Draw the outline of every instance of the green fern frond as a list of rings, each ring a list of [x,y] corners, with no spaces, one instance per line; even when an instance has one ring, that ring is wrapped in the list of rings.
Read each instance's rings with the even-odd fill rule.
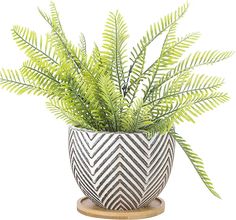
[[[126,70],[125,71],[126,66],[125,66],[127,61],[126,58],[126,41],[128,38],[127,30],[127,26],[121,14],[117,11],[114,13],[111,12],[107,20],[104,32],[103,33],[103,40],[104,38],[103,49],[104,47],[103,55],[110,70],[111,71],[112,79],[116,84],[117,88],[119,89],[120,93],[123,93],[124,88],[125,84]]]
[[[168,59],[168,57],[176,62],[180,59],[187,49],[193,45],[199,38],[201,33],[195,32],[194,33],[188,34],[184,37],[181,38],[177,38],[175,43],[171,44],[169,45],[171,46],[164,46],[165,48],[162,54],[162,56],[167,57],[163,59]],[[145,71],[146,72],[153,72],[154,65],[155,67],[159,61],[161,57],[157,57],[159,58],[149,66]],[[166,68],[162,69],[159,66],[159,71],[162,70],[160,71],[166,70]]]
[[[86,122],[84,122],[83,118],[79,117],[79,115],[75,116],[74,112],[69,108],[68,107],[62,100],[58,99],[50,99],[46,104],[49,110],[58,118],[64,120],[67,124],[71,124],[75,126],[81,126],[88,129],[92,129],[91,128]]]
[[[179,63],[175,68],[171,69],[168,73],[161,75],[153,87],[155,89],[149,89],[149,91],[154,92],[154,90],[161,90],[164,88],[168,92],[171,88],[167,85],[172,83],[169,82],[179,75],[189,71],[195,68],[203,65],[212,64],[219,62],[230,57],[235,53],[231,51],[222,51],[224,52],[216,51],[206,51],[204,52],[197,52],[188,56],[187,58],[180,62]],[[150,92],[146,91],[148,90],[146,89],[144,98],[146,98],[145,101],[149,95],[150,97]],[[152,86],[148,85],[146,88],[150,88]],[[156,95],[155,98],[157,97]]]
[[[169,71],[173,66],[174,64],[178,63],[180,59],[188,48],[190,47],[199,39],[200,35],[200,34],[196,32],[185,36],[184,38],[172,39],[172,43],[164,43],[163,46],[163,52],[162,52],[160,57],[157,62],[159,62],[157,68],[157,70],[159,74],[163,72],[164,75],[168,69]],[[172,31],[173,32],[174,31],[170,29],[170,31]],[[167,41],[168,39],[168,34],[167,36]],[[168,33],[171,34],[171,32]]]
[[[203,90],[196,92],[190,92],[186,95],[180,94],[182,95],[176,95],[174,101],[172,97],[171,99],[166,98],[161,101],[157,106],[155,110],[157,117],[156,121],[163,120],[167,122],[171,127],[175,123],[179,123],[186,120],[191,122],[195,122],[193,118],[198,116],[217,107],[219,105],[229,100],[229,96],[225,93],[219,92],[207,92]]]
[[[72,43],[68,41],[68,40],[62,27],[61,22],[59,16],[59,14],[55,5],[54,2],[51,2],[50,5],[50,19],[48,23],[50,25],[51,29],[51,33],[50,38],[51,44],[55,47],[60,58],[63,59],[68,62],[71,61],[75,67],[75,69],[81,68],[80,67],[80,62],[77,56],[77,50],[79,49],[72,45]]]
[[[38,7],[38,11],[42,18],[51,26],[52,26],[52,20],[50,16],[45,12]]]
[[[80,65],[81,67],[80,62],[78,55],[78,51],[80,50],[71,44],[66,37],[59,18],[59,15],[56,8],[55,4],[51,1],[50,8],[51,16],[39,9],[39,12],[44,19],[49,25],[51,28],[51,33],[49,36],[49,40],[53,48],[55,48],[57,54],[62,62],[70,62],[72,66],[73,66],[77,73],[79,73]]]
[[[91,97],[89,88],[85,85],[83,81],[78,82],[74,80],[71,80],[66,83],[62,83],[61,86],[62,91],[60,95],[60,96],[65,104],[66,105],[71,108],[74,109],[74,112],[82,117],[85,122],[90,125],[91,128],[94,128],[91,130],[99,130],[99,124],[95,117],[95,116],[92,112],[92,107],[90,106],[94,104],[92,103],[91,103],[87,100],[89,96]]]
[[[166,52],[166,48],[168,48],[176,42],[176,23],[175,23],[171,25],[167,34],[164,41],[159,58],[154,62],[153,66],[152,64],[144,73],[147,73],[151,68],[151,75],[148,79],[147,85],[146,83],[144,86],[145,88],[143,89],[144,97],[143,96],[144,104],[150,97],[149,98],[150,91],[151,89],[159,72],[160,65],[161,66],[165,66],[161,68],[166,68],[171,66],[172,64],[173,66],[173,59],[170,57],[168,52]]]
[[[105,129],[105,130],[111,127],[110,124],[108,117],[107,118],[105,107],[106,109],[106,104],[104,101],[102,96],[103,92],[103,85],[100,84],[100,78],[104,76],[99,74],[99,70],[96,76],[98,80],[99,81],[95,81],[93,77],[89,74],[84,74],[82,79],[84,83],[83,84],[80,88],[80,92],[84,94],[84,98],[86,99],[89,104],[91,109],[91,113],[92,113],[94,117],[99,123],[100,128]]]
[[[101,52],[97,44],[95,42],[94,47],[92,53],[92,57],[95,63],[99,63],[101,66],[103,63],[101,55]]]
[[[178,64],[174,69],[170,71],[169,75],[175,74],[179,74],[187,70],[189,70],[199,66],[204,65],[213,64],[224,60],[232,56],[235,53],[232,51],[216,51],[218,50],[213,51],[209,50],[211,51],[197,52],[191,54],[185,59]]]
[[[165,49],[163,51],[156,61],[151,64],[144,72],[146,74],[151,76],[154,71],[155,75],[155,76],[152,81],[150,81],[148,85],[144,85],[145,89],[142,90],[144,95],[145,100],[149,100],[149,101],[157,98],[159,94],[158,93],[157,86],[158,82],[164,75],[165,77],[166,71],[170,71],[172,65],[178,62],[188,48],[190,47],[199,39],[200,35],[198,32],[197,32],[186,35],[185,37],[176,39],[175,43],[170,44],[170,46],[164,46]],[[161,60],[168,60],[169,66],[168,64],[167,66],[165,61],[163,66]]]
[[[157,98],[160,94],[159,94],[163,84],[167,81],[168,81],[168,76],[172,70],[172,65],[173,65],[178,62],[186,50],[188,48],[194,44],[199,38],[199,33],[194,33],[182,38],[181,38],[165,50],[163,51],[162,49],[162,52],[160,56],[157,61],[152,64],[146,71],[150,71],[155,73],[152,74],[152,78],[146,86],[145,84],[145,89],[143,89],[144,96],[144,100],[152,100]],[[186,68],[185,72],[191,69],[191,68],[188,69]],[[166,87],[166,90],[168,90],[168,87]],[[166,40],[168,38],[168,34],[167,36]]]
[[[14,26],[12,29],[12,34],[13,38],[20,49],[24,51],[27,56],[31,58],[37,57],[39,59],[46,60],[56,64],[58,64],[59,60],[49,42],[48,35],[46,35],[46,39],[43,39],[42,35],[38,40],[38,38],[36,32],[32,31],[27,28],[19,26]]]
[[[176,43],[176,34],[177,22],[173,23],[170,27],[164,42],[163,44],[163,48],[162,49],[163,53],[169,49],[167,48],[173,47]]]
[[[171,129],[170,134],[177,142],[179,145],[183,150],[188,157],[195,169],[199,175],[203,182],[212,194],[218,198],[221,198],[219,194],[216,192],[212,183],[205,170],[204,165],[202,160],[197,154],[193,152],[189,144],[179,135],[173,130],[175,129]]]
[[[188,8],[188,2],[185,3],[185,4],[181,6],[175,11],[167,15],[158,22],[150,26],[149,30],[146,31],[146,33],[137,45],[138,46],[134,47],[131,53],[131,58],[132,64],[130,67],[129,72],[131,75],[132,71],[132,70],[139,57],[155,39],[168,29],[168,28],[179,20],[186,12]],[[129,80],[129,75],[127,81],[128,82]]]
[[[188,34],[183,37],[181,37],[177,38],[177,40],[176,45],[171,46],[177,50],[180,50],[181,52],[181,49],[185,51],[184,52],[194,44],[198,41],[201,35],[199,32],[194,32],[189,34]]]
[[[171,128],[171,126],[165,121],[166,122],[162,121],[158,121],[157,123],[153,123],[149,125],[145,126],[140,130],[150,139],[157,133],[159,133],[163,135],[167,133]]]
[[[158,94],[159,98],[155,99],[153,99],[149,102],[145,104],[145,106],[151,104],[157,104],[161,101],[165,99],[173,99],[172,101],[174,102],[175,97],[182,96],[198,94],[200,93],[204,95],[204,94],[208,95],[209,93],[214,92],[222,86],[224,82],[224,79],[219,77],[212,76],[208,76],[203,74],[195,74],[188,72],[187,72],[180,75],[179,75],[167,84],[162,90],[158,89]]]
[[[0,85],[1,87],[6,89],[11,92],[13,92],[19,95],[23,94],[24,93],[38,95],[45,95],[48,93],[46,89],[42,87],[35,85],[33,81],[30,81],[22,76],[17,70],[8,70],[2,69],[0,72]]]
[[[79,41],[80,39],[79,43],[79,47],[81,51],[81,52],[85,58],[87,55],[87,48],[86,41],[85,37],[83,33],[81,33],[80,36]]]
[[[119,131],[120,129],[120,108],[122,107],[123,103],[123,97],[115,86],[110,76],[111,75],[102,75],[99,81],[101,93],[100,92],[100,96],[103,100],[105,104],[105,108],[104,110],[108,119],[109,119],[110,123],[112,123],[112,127],[113,131]]]
[[[224,52],[218,51],[206,51],[202,52],[198,52],[191,54],[185,59],[182,61],[174,68],[167,73],[165,77],[159,80],[160,86],[168,80],[174,77],[179,74],[184,73],[182,72],[188,71],[200,66],[205,65],[213,64],[224,60],[232,56],[235,53],[232,51],[222,51]]]
[[[45,78],[46,79],[50,80],[50,81],[58,84],[60,83],[58,77],[56,76],[54,76],[54,72],[51,72],[50,69],[45,69],[49,66],[48,65],[44,66],[43,62],[40,62],[40,59],[36,64],[30,60],[24,62],[21,69],[22,71],[22,75],[26,76],[28,79],[35,80],[37,83],[38,79],[37,76],[39,77],[41,76]]]
[[[173,57],[176,57],[178,59],[183,55],[185,51],[197,42],[197,41],[200,37],[200,33],[198,32],[194,32],[192,33],[185,35],[187,36],[177,38],[175,43],[171,44],[164,50],[166,54],[167,53],[171,53]]]
[[[64,30],[63,30],[59,16],[59,14],[57,10],[56,6],[54,2],[50,2],[50,7],[51,17],[52,25],[57,31],[60,35],[61,36],[65,39],[66,38],[65,35]]]
[[[152,122],[152,117],[150,109],[152,107],[150,106],[143,107],[143,102],[142,98],[137,98],[134,102],[132,106],[128,108],[123,116],[122,118],[121,116],[121,124],[122,130],[126,131],[127,132],[137,132],[141,130],[142,130],[142,128],[150,125],[154,122]]]
[[[49,91],[48,96],[51,96],[60,95],[60,82],[57,76],[54,75],[54,72],[50,72],[50,69],[45,69],[49,67],[48,66],[47,64],[45,68],[43,63],[45,62],[39,60],[40,63],[41,61],[41,64],[36,65],[35,62],[33,62],[30,60],[24,62],[20,70],[21,75],[25,78],[32,82],[39,87],[41,87],[45,89],[45,91]]]
[[[191,78],[194,77],[194,74],[190,72],[186,72],[184,73],[179,75],[175,78],[169,82],[167,84],[164,88],[157,88],[154,92],[155,96],[154,96],[155,98],[158,97],[157,100],[158,101],[162,99],[172,95],[174,96],[175,94],[177,95],[188,91],[195,88],[188,87],[186,86],[183,90],[183,88],[186,83],[186,81],[191,81]],[[152,99],[153,102],[155,102],[155,99]],[[168,86],[169,90],[166,89]],[[200,90],[200,87],[199,88]]]
[[[214,91],[221,87],[224,83],[224,79],[220,77],[213,76],[209,76],[204,74],[191,74],[191,76],[186,82],[182,84],[182,91],[180,92],[186,92],[190,91],[191,92],[195,91],[196,92],[199,90]],[[171,89],[168,94],[174,94],[174,91]]]
[[[128,89],[124,95],[128,101],[129,103],[128,107],[130,107],[133,103],[137,95],[137,93],[139,90],[139,89],[141,82],[147,78],[147,74],[144,73],[144,68],[146,55],[146,51],[145,49],[141,55],[140,55],[135,64],[131,75]]]

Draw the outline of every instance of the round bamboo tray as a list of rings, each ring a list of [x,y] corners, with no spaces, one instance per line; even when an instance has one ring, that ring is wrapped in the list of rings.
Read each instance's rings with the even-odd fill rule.
[[[151,217],[156,216],[164,212],[165,206],[165,202],[161,198],[157,198],[151,202],[148,206],[139,209],[133,210],[124,211],[114,210],[110,210],[102,208],[96,205],[87,197],[82,197],[84,198],[79,199],[77,203],[77,210],[82,214],[92,217],[110,219],[138,219],[147,218]]]

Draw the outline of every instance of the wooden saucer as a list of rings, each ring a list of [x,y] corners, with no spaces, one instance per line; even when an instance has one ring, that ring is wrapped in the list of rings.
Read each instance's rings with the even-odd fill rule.
[[[113,219],[138,219],[147,218],[151,217],[156,216],[164,212],[165,206],[165,202],[161,198],[157,198],[151,202],[148,206],[139,209],[133,210],[124,211],[110,210],[102,208],[96,205],[87,197],[83,197],[77,201],[77,210],[82,214],[89,216],[98,218]]]

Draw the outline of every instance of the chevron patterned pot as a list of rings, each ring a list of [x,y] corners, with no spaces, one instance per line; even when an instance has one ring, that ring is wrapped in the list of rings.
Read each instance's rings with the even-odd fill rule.
[[[175,146],[174,140],[168,134],[164,135],[157,134],[150,140],[145,137],[142,133],[103,132],[94,132],[70,126],[69,129],[69,152],[71,165],[74,176],[79,186],[85,195],[89,197],[94,203],[103,208],[114,210],[130,210],[140,208],[147,205],[159,195],[165,186],[170,174],[173,162]]]

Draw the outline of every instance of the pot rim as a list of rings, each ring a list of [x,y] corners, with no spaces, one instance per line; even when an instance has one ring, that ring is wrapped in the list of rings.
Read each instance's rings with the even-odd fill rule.
[[[79,131],[90,132],[94,133],[107,134],[119,134],[117,135],[122,134],[136,134],[140,135],[140,134],[145,136],[146,137],[145,133],[143,132],[131,132],[115,131],[116,132],[110,131],[99,131],[91,130],[84,128],[77,127],[72,125],[69,125],[69,130],[71,129],[75,129]],[[154,136],[158,134],[160,133],[156,133]]]

